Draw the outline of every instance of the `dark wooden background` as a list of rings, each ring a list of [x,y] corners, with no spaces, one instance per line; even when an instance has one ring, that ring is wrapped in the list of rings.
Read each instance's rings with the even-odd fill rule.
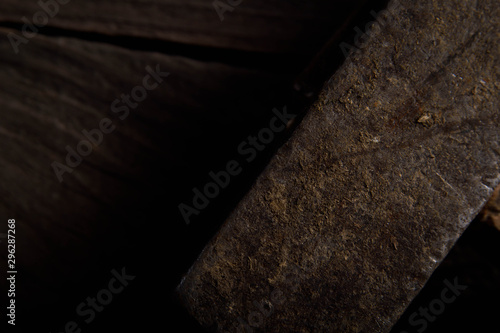
[[[282,134],[221,193],[189,226],[185,224],[178,210],[180,202],[190,203],[193,188],[203,186],[209,179],[208,172],[222,170],[228,161],[238,157],[238,144],[268,125],[274,106],[281,109],[285,104],[290,112],[302,115],[324,82],[343,61],[344,56],[338,46],[343,41],[352,43],[356,25],[364,31],[365,24],[374,19],[369,12],[383,9],[386,1],[346,0],[328,1],[272,0],[245,0],[221,21],[210,1],[193,0],[113,1],[73,1],[61,6],[59,11],[16,55],[7,37],[10,32],[20,34],[25,16],[31,21],[40,8],[35,1],[5,1],[0,6],[0,191],[0,232],[5,233],[8,217],[17,220],[18,295],[18,328],[20,332],[60,332],[68,321],[77,320],[84,332],[152,330],[196,332],[201,330],[177,303],[174,290],[201,250],[249,188],[272,154],[290,134],[293,128]],[[499,257],[491,254],[498,250],[499,236],[485,226],[476,226],[462,248],[473,248],[464,256],[455,256],[449,263],[471,259],[464,265],[479,265],[485,271],[476,282],[480,289],[439,322],[447,327],[488,297],[499,296],[499,287],[490,281],[500,280]],[[64,182],[59,183],[51,167],[53,161],[64,162],[66,144],[74,147],[82,139],[81,130],[95,128],[103,117],[112,118],[118,129],[104,137],[103,143],[72,173],[64,175]],[[137,278],[91,323],[87,325],[74,313],[77,305],[107,285],[111,269],[124,267]],[[142,82],[146,66],[157,66],[171,75],[122,122],[109,110],[112,101]],[[1,267],[5,272],[6,251],[1,251]],[[475,247],[487,235],[490,246]],[[451,275],[464,266],[451,265]],[[6,284],[2,278],[2,294]]]

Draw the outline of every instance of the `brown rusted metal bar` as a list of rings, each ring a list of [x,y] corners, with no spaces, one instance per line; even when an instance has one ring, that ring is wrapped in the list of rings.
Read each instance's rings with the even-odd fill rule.
[[[292,137],[276,156],[195,263],[178,288],[187,309],[201,324],[221,332],[387,332],[418,292],[458,238],[492,193],[500,178],[499,19],[497,1],[428,0],[416,1],[391,1],[387,12],[381,15],[365,40],[353,45],[357,49],[327,84],[319,98]]]

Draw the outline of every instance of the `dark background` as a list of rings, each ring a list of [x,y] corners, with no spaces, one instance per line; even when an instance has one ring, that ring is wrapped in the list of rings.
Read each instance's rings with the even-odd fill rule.
[[[207,0],[207,17],[197,17],[194,10],[183,16],[170,12],[164,30],[188,27],[193,37],[178,38],[152,35],[150,30],[162,29],[152,17],[150,27],[143,23],[146,18],[140,7],[135,11],[137,26],[131,25],[121,33],[109,33],[92,20],[92,13],[116,8],[116,17],[121,17],[120,6],[110,1],[94,4],[81,14],[81,25],[54,20],[26,45],[21,56],[8,55],[8,45],[0,55],[0,96],[3,100],[1,132],[0,218],[17,220],[18,295],[17,332],[63,332],[67,321],[77,321],[84,332],[131,331],[204,332],[189,316],[176,299],[175,288],[203,248],[249,189],[272,155],[291,134],[324,83],[343,62],[344,56],[339,47],[341,42],[353,43],[355,36],[354,26],[363,29],[373,18],[369,11],[381,11],[387,1],[272,1],[266,5],[243,2],[221,22]],[[111,166],[104,160],[92,155],[62,184],[55,184],[48,163],[28,149],[41,140],[54,141],[53,156],[63,158],[65,145],[74,143],[42,126],[34,126],[31,113],[43,107],[58,109],[58,99],[37,99],[10,91],[12,68],[19,77],[33,77],[24,86],[43,95],[43,86],[50,83],[48,69],[35,63],[39,57],[60,59],[61,63],[78,61],[84,72],[97,73],[113,60],[106,54],[95,54],[96,64],[81,59],[78,52],[63,51],[46,43],[61,37],[89,43],[109,45],[131,51],[138,60],[155,53],[197,61],[187,64],[189,79],[181,78],[175,66],[164,68],[173,74],[165,80],[169,92],[157,92],[138,108],[147,116],[134,115],[102,147],[124,163]],[[417,332],[408,323],[408,317],[421,306],[440,296],[444,279],[452,280],[457,276],[469,289],[426,329],[431,332],[498,329],[495,319],[500,293],[500,232],[475,220],[392,331]],[[191,203],[193,187],[202,188],[209,180],[209,172],[223,170],[228,161],[242,159],[237,152],[238,144],[268,125],[272,109],[284,107],[291,113],[299,115],[293,126],[281,134],[251,163],[243,165],[243,172],[187,226],[177,208],[180,203]],[[112,268],[120,272],[122,267],[137,278],[88,326],[75,312],[76,306],[108,285]],[[7,32],[22,30],[21,17],[32,10],[8,1],[0,6],[0,24],[4,46]],[[89,85],[75,85],[89,108],[100,109],[97,99],[107,106],[117,96]],[[223,42],[203,31],[206,20],[235,33]],[[81,130],[89,127],[84,115],[68,109],[66,117],[53,113],[62,122],[79,121]],[[118,91],[128,92],[137,78],[125,82],[117,77]],[[149,150],[132,143],[147,139],[154,141]],[[223,74],[207,67],[214,63],[228,66]],[[9,130],[23,134],[19,146],[8,134]],[[56,18],[72,17],[69,5],[62,9]],[[45,199],[60,191],[63,198],[55,201]],[[164,1],[174,9],[184,6],[173,1]],[[58,90],[63,83],[55,79],[56,84],[47,89]],[[26,109],[14,107],[14,101],[28,105]],[[2,250],[1,257],[4,268],[6,251]],[[148,108],[160,110],[165,113],[147,112]],[[141,68],[138,77],[145,73]]]

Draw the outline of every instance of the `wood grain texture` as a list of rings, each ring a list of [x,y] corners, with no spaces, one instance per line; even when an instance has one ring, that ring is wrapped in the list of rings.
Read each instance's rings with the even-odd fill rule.
[[[56,38],[39,35],[30,41],[18,55],[14,54],[6,36],[12,30],[0,29],[0,102],[0,170],[0,212],[4,218],[17,218],[19,264],[21,274],[18,299],[33,317],[41,313],[41,305],[59,306],[70,311],[67,320],[74,314],[73,304],[89,295],[80,294],[113,265],[130,255],[129,251],[151,241],[155,231],[171,228],[175,224],[183,226],[182,220],[176,220],[181,188],[207,174],[202,167],[236,147],[232,143],[258,119],[267,119],[271,109],[263,106],[281,79],[268,73],[237,68],[214,62],[208,63],[151,52],[139,52],[99,43],[86,42],[70,38]],[[81,131],[97,128],[104,117],[112,120],[117,130],[104,136],[103,142],[72,172],[63,174],[64,182],[60,184],[51,165],[55,160],[65,165],[66,145],[75,149],[79,141],[85,139]],[[148,66],[157,67],[171,73],[157,89],[150,91],[147,98],[122,121],[111,109],[112,102],[142,83]],[[137,238],[137,229],[149,224],[144,238]],[[165,233],[163,239],[178,238],[177,234]],[[6,262],[6,252],[1,253],[2,262]],[[82,286],[68,291],[68,285]],[[63,301],[69,295],[77,299]],[[149,220],[157,219],[154,228]],[[47,314],[43,319],[48,320],[54,317]]]
[[[160,0],[146,1],[132,0],[124,1],[80,1],[74,0],[65,5],[61,5],[58,14],[50,19],[49,26],[76,31],[95,32],[110,36],[133,36],[193,45],[271,53],[294,53],[307,54],[309,49],[320,47],[317,43],[320,35],[327,39],[344,21],[346,14],[358,7],[366,0],[308,1],[276,0],[270,1],[259,0],[253,1],[244,0],[231,11],[226,12],[222,22],[213,5],[213,0],[178,0],[164,1]],[[33,15],[41,9],[36,1],[23,1],[7,0],[1,4],[0,22],[21,23],[23,15],[32,21]]]
[[[457,239],[485,203],[500,179],[499,19],[497,1],[405,1],[392,1],[390,23],[375,29],[367,43],[351,57],[329,81],[317,102],[311,109],[290,141],[278,152],[252,189],[227,220],[217,235],[205,249],[179,286],[179,292],[191,314],[205,326],[223,332],[387,332],[422,287]]]
[[[30,332],[36,322],[36,330],[59,331],[65,322],[75,316],[74,306],[103,286],[101,279],[122,264],[141,272],[142,283],[130,288],[135,300],[114,303],[115,315],[103,316],[115,330],[117,323],[128,329],[126,318],[136,318],[143,331],[157,322],[144,323],[139,314],[161,318],[167,306],[171,318],[177,319],[185,312],[170,297],[181,276],[223,219],[214,216],[225,216],[247,189],[281,140],[275,140],[243,174],[188,228],[178,210],[178,204],[191,200],[193,187],[203,185],[209,172],[220,169],[235,155],[238,143],[268,124],[272,109],[286,101],[300,109],[304,98],[291,90],[292,81],[323,43],[364,0],[331,2],[309,1],[244,2],[220,22],[211,2],[170,0],[166,1],[71,1],[60,10],[38,34],[19,46],[20,52],[15,55],[7,34],[22,36],[23,23],[40,10],[37,1],[3,2],[0,6],[0,91],[0,138],[0,216],[18,220],[20,269],[19,288],[20,315],[31,319],[19,322]],[[83,136],[82,131],[96,128],[103,117],[109,117],[117,127],[71,174],[65,173],[60,185],[50,164],[55,161],[65,164],[66,145],[74,149]],[[156,65],[172,74],[122,121],[111,109],[112,102],[142,82],[147,67]],[[134,305],[150,303],[149,294],[171,300],[163,307],[148,308]],[[159,262],[169,262],[169,275],[161,276],[155,270]]]

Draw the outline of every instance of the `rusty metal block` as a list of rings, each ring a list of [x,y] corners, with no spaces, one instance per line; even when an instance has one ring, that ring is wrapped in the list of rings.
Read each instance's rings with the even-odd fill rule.
[[[365,42],[359,44],[340,70],[329,80],[320,96],[290,140],[284,145],[184,278],[178,290],[189,312],[204,326],[214,328],[219,332],[387,332],[421,288],[469,223],[478,213],[500,181],[499,26],[498,3],[494,1],[415,1],[391,1],[388,11],[379,17]]]

